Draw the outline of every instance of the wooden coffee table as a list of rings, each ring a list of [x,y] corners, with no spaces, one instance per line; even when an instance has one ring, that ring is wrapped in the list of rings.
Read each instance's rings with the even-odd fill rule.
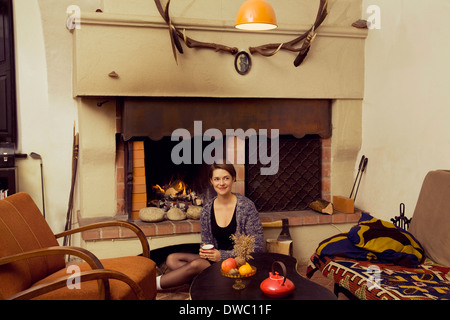
[[[281,261],[285,264],[287,271],[287,278],[291,280],[295,285],[295,291],[290,295],[280,299],[287,300],[336,300],[337,298],[330,290],[301,276],[297,272],[297,262],[295,258],[285,255],[273,253],[263,253],[259,254],[253,254],[254,259],[250,261],[250,264],[256,267],[258,272],[253,276],[242,280],[246,287],[241,290],[235,290],[232,286],[236,280],[222,276],[220,269],[222,263],[214,263],[197,276],[193,281],[190,288],[190,296],[192,300],[274,300],[266,295],[260,290],[260,284],[264,279],[268,278],[274,261]]]

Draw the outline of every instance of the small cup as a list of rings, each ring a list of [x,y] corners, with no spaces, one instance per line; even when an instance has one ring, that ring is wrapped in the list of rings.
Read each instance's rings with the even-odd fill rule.
[[[212,244],[204,244],[201,248],[204,250],[212,250],[214,249],[214,245]]]

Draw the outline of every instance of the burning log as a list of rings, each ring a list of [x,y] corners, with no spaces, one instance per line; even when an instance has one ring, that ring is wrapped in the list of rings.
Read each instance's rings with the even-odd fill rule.
[[[163,187],[157,184],[151,187],[156,191],[156,195],[158,199],[154,199],[150,201],[148,205],[164,209],[164,211],[168,211],[172,208],[177,208],[185,211],[191,206],[201,206],[203,202],[201,198],[197,195],[195,191],[191,191],[185,183],[180,180],[174,181],[176,182],[171,182]]]

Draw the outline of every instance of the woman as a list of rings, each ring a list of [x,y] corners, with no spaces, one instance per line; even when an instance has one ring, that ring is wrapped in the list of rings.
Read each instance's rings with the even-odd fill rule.
[[[166,263],[171,272],[157,277],[157,285],[158,289],[163,289],[180,285],[186,283],[213,263],[220,261],[232,256],[233,243],[229,236],[237,232],[243,234],[255,236],[255,252],[262,252],[264,248],[263,230],[259,216],[253,202],[244,196],[232,193],[232,186],[236,179],[236,172],[233,165],[229,164],[212,164],[210,168],[209,177],[217,196],[204,206],[201,212],[201,239],[203,244],[214,244],[214,250],[205,250],[200,248],[199,254],[185,253],[175,253],[168,256]]]

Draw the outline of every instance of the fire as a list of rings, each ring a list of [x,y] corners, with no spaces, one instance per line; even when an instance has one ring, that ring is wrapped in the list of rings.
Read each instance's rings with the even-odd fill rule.
[[[182,195],[187,195],[186,192],[186,184],[182,181],[181,180],[178,184],[176,189],[179,190],[183,190]]]
[[[178,194],[187,195],[190,190],[187,190],[187,184],[180,180],[177,183],[164,186],[164,188],[157,184],[151,187],[154,189],[162,193],[171,194]]]
[[[150,201],[149,204],[160,208],[170,208],[175,207],[187,209],[190,205],[201,206],[203,201],[202,202],[202,198],[197,195],[196,192],[189,188],[189,186],[185,182],[180,179],[173,181],[171,180],[169,183],[162,186],[158,184],[153,185],[152,189],[156,191],[156,198]]]
[[[165,190],[159,186],[157,183],[154,187],[153,185],[152,188],[158,190],[163,193],[165,193]]]

